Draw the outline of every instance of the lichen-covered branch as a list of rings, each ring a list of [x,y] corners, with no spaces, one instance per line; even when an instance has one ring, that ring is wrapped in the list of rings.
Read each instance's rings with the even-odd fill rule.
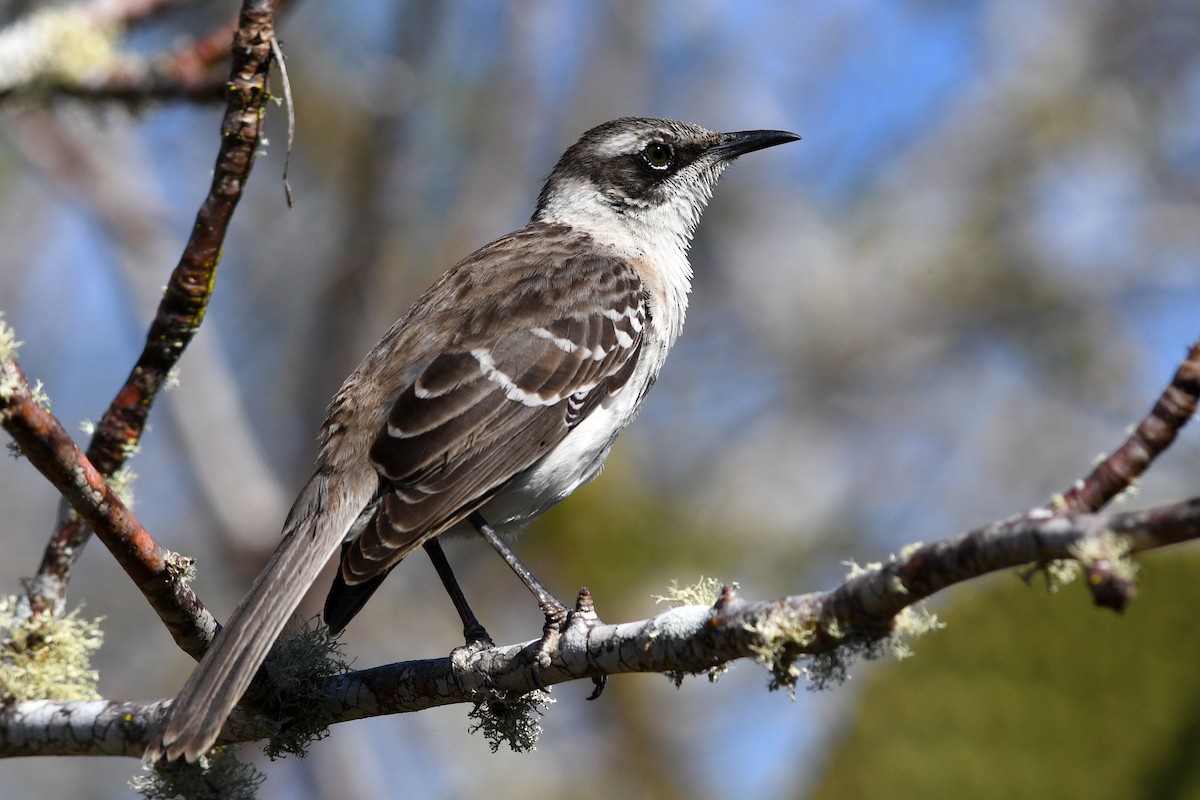
[[[918,632],[898,615],[943,588],[1000,570],[1053,559],[1109,559],[1128,568],[1128,555],[1200,538],[1200,498],[1139,511],[1108,515],[1054,515],[1041,509],[929,545],[912,548],[887,563],[860,570],[835,589],[765,601],[748,601],[726,586],[712,605],[685,605],[644,620],[608,626],[598,621],[585,591],[551,664],[535,676],[531,670],[537,641],[491,648],[473,656],[461,674],[455,674],[449,659],[410,661],[323,678],[317,684],[319,703],[307,702],[324,724],[461,703],[510,703],[544,685],[632,672],[705,673],[737,659],[752,658],[771,669],[771,686],[791,689],[805,676],[819,684],[841,677],[852,659],[904,648],[904,638]],[[169,700],[112,702],[22,702],[0,711],[0,757],[35,755],[116,754],[141,757],[149,728],[162,719]],[[262,740],[280,734],[280,726],[265,716],[240,709],[228,719],[222,742]]]
[[[220,143],[210,191],[201,206],[185,249],[169,280],[147,336],[143,350],[125,382],[98,423],[87,453],[88,460],[105,476],[111,476],[121,468],[140,440],[153,402],[202,321],[213,289],[221,248],[261,140],[273,33],[271,3],[265,1],[245,3],[234,38],[231,72],[226,87],[227,108],[221,128]],[[64,508],[35,578],[28,585],[29,606],[36,613],[61,607],[71,572],[89,536],[88,528],[70,508]]]
[[[40,403],[39,392],[28,384],[15,357],[15,343],[10,329],[0,325],[0,425],[10,434],[23,455],[53,484],[81,521],[94,530],[159,615],[181,649],[199,659],[219,627],[185,580],[190,561],[162,547],[149,535],[98,470],[85,456],[59,421]]]

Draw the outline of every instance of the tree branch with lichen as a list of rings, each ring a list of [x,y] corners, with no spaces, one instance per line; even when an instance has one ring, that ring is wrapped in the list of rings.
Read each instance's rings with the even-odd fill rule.
[[[1186,501],[1118,514],[1051,514],[1041,508],[936,543],[911,547],[886,563],[857,569],[836,589],[762,601],[746,600],[732,586],[721,587],[711,605],[682,605],[647,619],[612,625],[600,623],[587,590],[582,591],[570,624],[550,665],[533,674],[537,640],[490,648],[471,657],[462,673],[456,673],[448,658],[408,661],[357,671],[337,670],[307,681],[307,693],[273,710],[274,718],[247,708],[236,709],[224,728],[222,744],[291,736],[283,751],[292,752],[330,724],[455,704],[472,704],[493,715],[500,711],[527,725],[545,699],[540,686],[635,672],[716,676],[726,664],[749,658],[768,668],[770,688],[792,691],[806,681],[816,689],[840,680],[857,657],[907,656],[911,639],[940,626],[936,619],[921,608],[921,601],[941,590],[992,572],[1050,560],[1109,561],[1117,570],[1132,573],[1130,555],[1200,538],[1200,497]],[[150,729],[162,720],[170,700],[145,701],[24,701],[0,710],[0,756],[103,754],[141,757]],[[271,661],[295,668],[272,681],[301,681],[336,643],[307,631],[307,644]]]
[[[144,529],[112,486],[79,448],[60,421],[44,407],[42,391],[29,385],[16,359],[17,343],[12,329],[0,322],[0,425],[8,432],[22,455],[52,483],[83,524],[93,529],[149,602],[183,651],[199,659],[219,628],[186,581],[191,561],[162,547]],[[10,631],[0,631],[1,640]]]
[[[1133,429],[1124,443],[1100,461],[1091,472],[1049,503],[1045,509],[1057,514],[1098,511],[1121,494],[1132,489],[1136,480],[1147,470],[1153,461],[1173,443],[1179,432],[1196,413],[1200,395],[1200,341],[1190,347],[1169,383],[1147,414]],[[1109,558],[1079,558],[1096,603],[1120,611],[1136,596],[1136,583]]]

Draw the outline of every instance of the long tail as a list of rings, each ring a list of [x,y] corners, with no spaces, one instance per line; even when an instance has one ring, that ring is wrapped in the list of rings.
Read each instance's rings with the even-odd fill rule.
[[[291,614],[338,545],[370,495],[362,499],[344,480],[336,481],[327,474],[317,473],[300,494],[285,526],[285,536],[269,561],[174,700],[163,726],[152,735],[144,757],[154,762],[165,754],[170,759],[183,757],[192,762],[213,746],[234,706],[239,702]]]

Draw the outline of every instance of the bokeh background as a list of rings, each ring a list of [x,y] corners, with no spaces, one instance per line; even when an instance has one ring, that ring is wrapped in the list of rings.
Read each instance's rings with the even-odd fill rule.
[[[716,575],[758,599],[834,586],[846,569],[1040,503],[1084,473],[1149,407],[1200,330],[1200,4],[1192,0],[938,0],[587,2],[300,2],[281,21],[298,123],[291,173],[297,207],[287,209],[280,179],[286,134],[282,109],[268,119],[270,138],[232,227],[210,313],[134,462],[139,517],[164,545],[199,558],[198,592],[218,616],[226,615],[274,546],[283,515],[309,470],[324,404],[357,360],[436,275],[474,248],[522,224],[553,161],[585,128],[621,114],[672,116],[717,129],[786,128],[805,140],[744,158],[722,180],[692,249],[696,278],[688,326],[642,415],[616,448],[605,474],[520,539],[518,550],[563,598],[588,584],[608,622],[648,617],[668,583]],[[742,662],[714,685],[696,677],[677,689],[663,676],[619,676],[594,704],[584,684],[556,687],[537,752],[492,754],[458,707],[340,725],[304,759],[267,764],[262,798],[523,797],[1200,797],[1200,637],[1195,630],[1200,552],[1186,547],[1144,558],[1142,596],[1123,617],[1092,609],[1081,586],[1052,595],[1007,573],[952,590],[931,604],[949,627],[916,643],[912,660],[856,665],[849,683],[824,693],[768,694],[766,672]],[[128,107],[10,101],[0,112],[0,308],[20,335],[25,372],[43,381],[67,425],[98,417],[127,372],[208,184],[221,111],[181,102]],[[108,697],[169,696],[192,667],[100,544],[92,544],[71,587],[71,600],[106,618],[100,689]],[[421,555],[400,567],[344,637],[357,666],[445,654],[459,642],[459,624]],[[13,593],[35,568],[54,519],[55,495],[25,461],[0,461],[0,590]],[[126,798],[133,760],[29,759],[0,763],[0,797]],[[486,547],[464,541],[448,554],[498,642],[535,638],[541,617],[525,591]],[[153,54],[230,17],[234,1],[188,3],[125,36],[130,50]],[[1127,505],[1193,496],[1200,479],[1196,432],[1189,429]],[[12,1],[0,13],[6,23],[42,4]]]

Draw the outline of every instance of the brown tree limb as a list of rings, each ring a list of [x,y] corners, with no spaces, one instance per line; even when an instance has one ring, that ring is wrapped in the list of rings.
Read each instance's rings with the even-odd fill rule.
[[[597,621],[586,592],[550,666],[540,670],[539,679],[546,686],[586,678],[635,672],[702,673],[741,658],[754,658],[772,669],[772,686],[792,686],[805,672],[795,666],[799,659],[818,659],[822,665],[809,673],[818,681],[840,677],[855,656],[878,654],[889,640],[901,634],[895,615],[942,589],[1000,570],[1050,559],[1087,559],[1108,551],[1120,563],[1126,555],[1200,538],[1200,497],[1139,511],[1107,515],[1052,515],[1043,508],[907,552],[890,562],[852,576],[836,589],[764,601],[746,601],[726,586],[713,606],[688,605],[639,621],[607,626]],[[530,669],[537,641],[491,648],[474,656],[463,673],[455,675],[449,659],[407,661],[327,678],[320,689],[329,724],[454,704],[508,701],[540,688]],[[145,701],[28,701],[0,710],[0,757],[39,755],[142,755],[150,728],[164,716],[170,700]],[[277,732],[277,726],[255,713],[237,709],[227,722],[221,742],[262,740]]]
[[[1088,476],[1080,480],[1049,506],[1057,512],[1091,512],[1099,510],[1128,488],[1175,439],[1179,431],[1196,412],[1200,394],[1200,341],[1192,346],[1173,377],[1150,411],[1121,446],[1098,464]]]
[[[1077,481],[1068,491],[1053,499],[1045,508],[1056,514],[1091,512],[1098,511],[1131,486],[1148,468],[1155,458],[1172,444],[1180,431],[1195,414],[1200,396],[1200,341],[1192,345],[1170,382],[1147,415],[1143,418],[1123,444],[1107,456],[1085,477]],[[1083,564],[1088,585],[1097,604],[1120,611],[1137,595],[1137,587],[1132,576],[1114,569],[1112,559],[1095,558]]]
[[[249,175],[262,133],[273,32],[270,2],[246,2],[233,43],[233,60],[226,88],[227,106],[221,129],[221,139],[209,193],[202,204],[183,254],[171,275],[147,335],[145,347],[124,384],[100,420],[87,452],[87,459],[103,474],[109,477],[122,467],[139,441],[155,398],[203,319],[213,289],[223,241]],[[31,611],[57,610],[63,602],[72,569],[90,535],[87,526],[70,508],[64,508],[35,578],[30,581],[27,594]]]
[[[0,424],[11,435],[23,454],[56,488],[81,522],[94,530],[156,611],[181,649],[199,659],[216,633],[219,625],[196,596],[185,578],[191,561],[160,546],[145,530],[95,466],[85,456],[59,421],[40,404],[36,392],[29,386],[11,348],[0,354]]]
[[[49,85],[40,81],[35,90],[39,96],[56,96],[85,100],[136,103],[151,101],[183,100],[206,103],[220,100],[225,94],[228,77],[218,66],[230,57],[229,43],[239,27],[240,18],[234,18],[200,38],[184,44],[174,51],[156,56],[145,62],[137,62],[102,73],[92,73],[77,80],[59,82]],[[287,5],[290,0],[274,0],[272,5],[277,16]],[[5,99],[5,92],[0,89],[0,102]],[[156,0],[145,0],[149,6]]]

